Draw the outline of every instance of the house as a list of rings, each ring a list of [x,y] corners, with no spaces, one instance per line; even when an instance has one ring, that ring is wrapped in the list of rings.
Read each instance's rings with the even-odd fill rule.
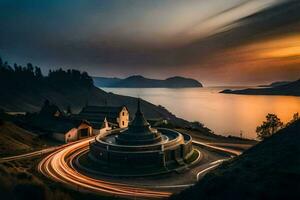
[[[87,106],[82,109],[82,110],[76,117],[77,119],[86,120],[90,122],[92,126],[95,131],[93,132],[99,132],[101,128],[107,128],[109,129],[110,127],[115,128],[126,128],[128,127],[129,119],[129,112],[126,106]]]
[[[91,124],[87,121],[79,119],[75,119],[69,116],[65,115],[65,113],[60,110],[55,104],[50,104],[49,100],[46,100],[39,113],[31,115],[31,117],[28,117],[28,124],[33,128],[45,134],[48,134],[58,141],[66,143],[79,140],[93,135],[93,130]]]
[[[59,119],[61,120],[53,120],[49,123],[51,124],[51,129],[49,126],[48,131],[51,131],[52,137],[57,140],[66,143],[75,141],[92,136],[92,128],[90,124],[86,121],[76,121],[78,122],[71,120],[65,120]]]
[[[91,125],[88,121],[72,119],[68,117],[44,117],[37,115],[34,118],[30,119],[29,125],[36,130],[48,135],[55,139],[55,140],[66,143],[75,141],[92,136],[93,134],[93,130]]]

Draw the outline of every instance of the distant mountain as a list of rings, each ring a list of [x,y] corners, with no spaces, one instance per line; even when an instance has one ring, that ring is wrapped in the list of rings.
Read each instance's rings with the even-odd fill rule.
[[[130,113],[132,114],[136,111],[137,98],[108,93],[94,86],[92,78],[85,72],[81,72],[76,70],[69,70],[65,71],[61,69],[52,71],[51,70],[47,76],[42,75],[40,68],[34,66],[29,63],[26,67],[15,65],[14,69],[5,62],[2,62],[0,57],[0,89],[1,93],[0,98],[0,110],[8,111],[27,112],[38,112],[46,99],[60,108],[60,109],[65,110],[70,106],[72,111],[75,113],[79,112],[86,104],[93,105],[124,105],[128,107]],[[167,119],[172,122],[185,126],[189,123],[182,119],[178,118],[163,107],[154,105],[146,101],[141,100],[141,103],[143,111],[148,119]]]
[[[116,84],[122,80],[123,79],[118,78],[114,78],[102,77],[93,77],[93,79],[95,86],[102,87],[110,87],[112,85]]]
[[[203,87],[201,83],[194,79],[181,77],[178,76],[165,79],[165,80],[152,79],[146,78],[142,76],[137,75],[135,76],[131,76],[127,78],[123,79],[116,78],[94,77],[93,79],[95,83],[96,86],[101,87],[107,87],[126,88],[177,88],[198,87]]]
[[[216,169],[206,175],[194,186],[185,190],[181,193],[172,197],[171,200],[196,200],[203,199],[216,200],[237,199],[250,200],[257,199],[261,200],[266,199],[270,200],[291,199],[300,199],[300,133],[300,119],[286,128],[282,129],[277,133],[246,151],[240,156],[230,161],[224,163]]]
[[[274,82],[270,84],[266,85],[261,85],[258,87],[275,87],[288,84],[292,82],[290,81],[276,81],[278,82]]]
[[[299,80],[285,84],[280,84],[277,86],[266,88],[251,88],[240,90],[233,90],[227,89],[220,92],[220,93],[235,94],[254,95],[279,95],[296,96],[300,96],[300,78]]]

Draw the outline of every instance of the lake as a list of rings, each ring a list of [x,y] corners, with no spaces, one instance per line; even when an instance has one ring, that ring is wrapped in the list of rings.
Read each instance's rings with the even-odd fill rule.
[[[284,122],[289,121],[296,112],[300,112],[300,97],[284,96],[266,96],[244,95],[221,94],[218,92],[227,89],[236,89],[238,88],[222,87],[207,87],[205,88],[185,88],[179,89],[157,88],[102,88],[103,90],[117,94],[139,97],[157,105],[162,105],[177,116],[190,121],[199,121],[212,130],[217,134],[226,135],[224,136],[231,135],[240,136],[241,132],[243,137],[252,138],[256,138],[255,128],[261,124],[267,114],[272,113],[277,114],[280,119]]]

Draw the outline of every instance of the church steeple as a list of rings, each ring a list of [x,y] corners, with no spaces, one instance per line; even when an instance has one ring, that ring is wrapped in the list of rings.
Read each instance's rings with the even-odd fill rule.
[[[136,113],[141,113],[140,104],[140,98],[138,98],[137,109]]]
[[[138,99],[137,106],[137,110],[135,114],[135,117],[130,126],[130,128],[136,127],[140,127],[140,128],[137,129],[141,129],[141,127],[143,127],[145,128],[143,129],[149,129],[150,127],[150,125],[145,118],[143,113],[141,112],[140,99],[139,97]]]
[[[152,129],[150,125],[145,118],[143,112],[142,114],[141,108],[140,97],[137,102],[137,108],[134,119],[129,126],[128,130],[125,131],[121,134],[116,137],[116,142],[119,144],[135,145],[144,144],[151,144],[162,140],[161,134],[155,129]]]

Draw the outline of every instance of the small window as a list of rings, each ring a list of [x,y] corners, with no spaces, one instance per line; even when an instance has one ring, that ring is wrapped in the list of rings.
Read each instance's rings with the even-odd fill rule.
[[[122,123],[123,127],[125,124],[123,120]]]
[[[125,112],[122,112],[122,116],[125,116]]]

